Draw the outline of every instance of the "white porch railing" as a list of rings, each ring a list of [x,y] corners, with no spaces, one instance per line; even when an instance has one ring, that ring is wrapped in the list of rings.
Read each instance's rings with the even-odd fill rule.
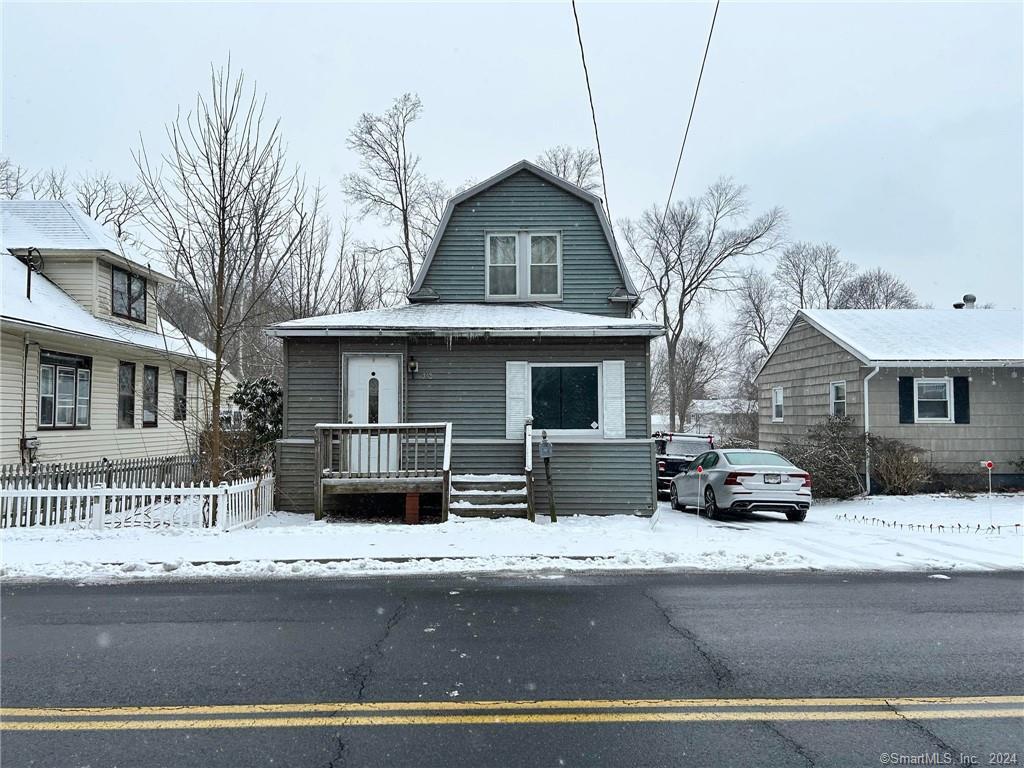
[[[273,508],[274,477],[270,475],[215,485],[110,488],[100,485],[90,488],[0,488],[0,528],[49,527],[89,528],[158,527],[214,527],[226,531],[253,525]]]

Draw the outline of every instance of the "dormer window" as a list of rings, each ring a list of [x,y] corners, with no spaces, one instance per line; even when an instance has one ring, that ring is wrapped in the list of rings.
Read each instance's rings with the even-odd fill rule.
[[[502,301],[549,301],[561,299],[561,273],[562,269],[561,236],[556,232],[530,231],[488,233],[486,237],[486,295],[489,300]]]
[[[112,304],[111,311],[113,315],[140,322],[146,322],[146,279],[122,269],[112,266],[112,288],[111,292]]]

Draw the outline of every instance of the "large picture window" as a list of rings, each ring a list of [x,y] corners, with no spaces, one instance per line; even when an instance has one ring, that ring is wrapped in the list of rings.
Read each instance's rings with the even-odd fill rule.
[[[43,350],[40,354],[38,425],[43,428],[66,429],[90,427],[92,359],[87,357]]]
[[[919,378],[914,380],[915,386],[915,422],[951,422],[953,411],[951,403],[952,397],[952,380],[948,378]]]
[[[135,379],[136,367],[134,363],[128,362],[120,362],[118,368],[118,400],[117,423],[118,428],[125,428],[129,429],[134,427],[135,401]]]
[[[143,427],[156,427],[158,423],[159,368],[153,366],[144,366],[143,373]]]
[[[112,315],[140,322],[146,322],[146,280],[142,277],[116,267],[112,267]]]
[[[175,421],[184,421],[187,416],[187,371],[181,370],[174,370],[174,413],[173,417]]]
[[[591,433],[600,429],[600,381],[598,365],[530,365],[531,413],[534,419],[533,423],[536,429],[577,431]]]

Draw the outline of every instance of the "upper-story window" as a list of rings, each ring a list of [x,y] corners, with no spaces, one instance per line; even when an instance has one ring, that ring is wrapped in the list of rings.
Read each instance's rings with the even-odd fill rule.
[[[111,311],[113,315],[140,322],[146,322],[146,300],[147,292],[146,279],[142,277],[116,267],[112,267],[112,306]]]
[[[556,232],[521,231],[488,233],[486,240],[487,277],[486,296],[493,300],[557,300],[561,298],[562,251],[560,234]]]

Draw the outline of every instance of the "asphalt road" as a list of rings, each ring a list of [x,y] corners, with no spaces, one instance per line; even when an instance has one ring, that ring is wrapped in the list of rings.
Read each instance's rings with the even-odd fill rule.
[[[16,766],[444,766],[876,766],[934,755],[939,763],[989,765],[1005,752],[1024,763],[1024,579],[1016,574],[964,575],[941,581],[919,574],[881,575],[676,574],[554,577],[465,577],[241,583],[7,587],[2,592],[0,764]],[[53,711],[72,707],[98,708],[90,712]],[[917,697],[943,697],[935,702],[908,701]]]

